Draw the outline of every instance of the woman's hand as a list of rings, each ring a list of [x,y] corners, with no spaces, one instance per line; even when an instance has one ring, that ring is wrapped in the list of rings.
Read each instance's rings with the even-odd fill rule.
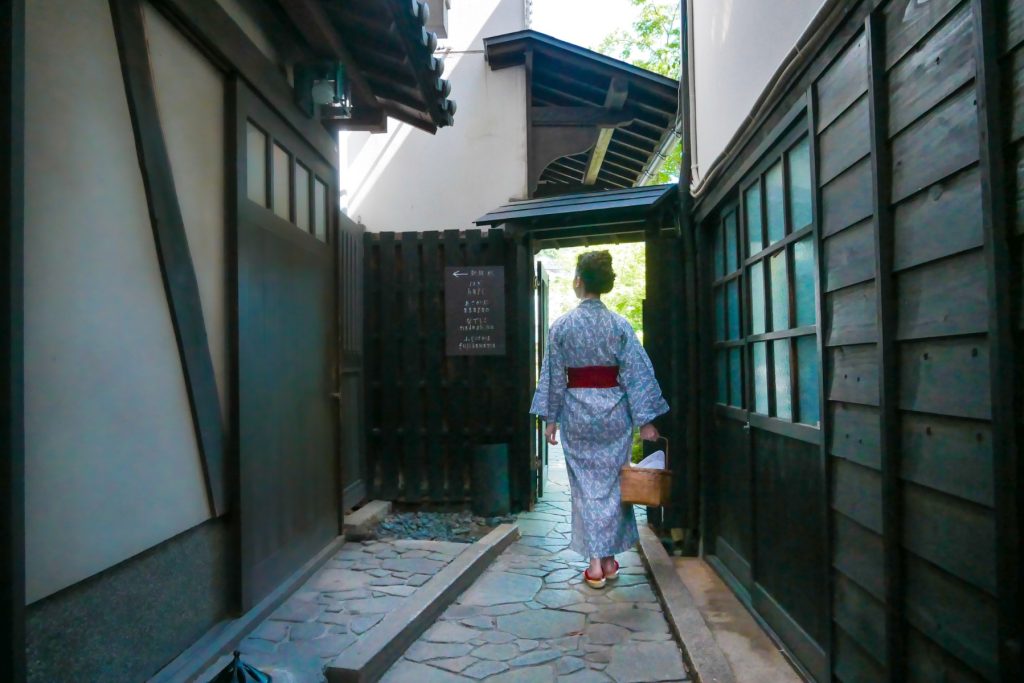
[[[546,439],[548,444],[553,445],[558,445],[557,436],[558,427],[557,423],[548,423],[545,430]]]
[[[659,431],[657,429],[653,424],[649,423],[640,427],[639,432],[640,437],[645,441],[657,441],[660,437]]]

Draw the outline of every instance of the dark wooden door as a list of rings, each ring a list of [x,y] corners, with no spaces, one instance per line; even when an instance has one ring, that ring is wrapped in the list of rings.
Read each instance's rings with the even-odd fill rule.
[[[318,153],[241,83],[235,91],[237,163],[236,286],[238,476],[242,609],[249,609],[339,534],[339,492],[336,436],[336,346],[335,224],[337,176],[333,161]]]
[[[549,322],[549,293],[550,289],[548,273],[544,270],[542,262],[538,261],[536,265],[536,296],[537,330],[536,344],[537,354],[537,368],[539,369],[543,360],[547,345]],[[544,494],[544,488],[548,475],[549,453],[549,446],[545,437],[545,423],[538,417],[537,422],[536,453],[536,484],[535,489],[537,498],[541,498]]]
[[[363,322],[364,282],[364,226],[351,221],[347,216],[339,215],[338,244],[339,338],[340,374],[339,380],[340,440],[341,447],[339,455],[342,481],[342,508],[350,509],[367,498],[366,470],[366,444],[364,390],[364,326]]]
[[[705,470],[709,476],[708,552],[733,581],[734,586],[773,630],[806,670],[819,680],[827,679],[828,605],[827,501],[821,453],[820,356],[817,337],[816,268],[814,224],[809,210],[768,214],[762,211],[774,194],[762,194],[762,187],[778,187],[784,180],[779,153],[769,158],[747,185],[742,204],[726,206],[702,230],[704,323],[704,395],[708,413],[704,444]],[[809,164],[807,142],[790,138],[782,146],[795,173]]]

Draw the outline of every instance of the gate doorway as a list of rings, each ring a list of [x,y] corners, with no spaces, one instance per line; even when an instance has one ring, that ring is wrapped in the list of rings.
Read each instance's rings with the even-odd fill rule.
[[[550,277],[542,261],[538,260],[536,264],[535,299],[536,322],[535,339],[536,354],[535,359],[535,367],[539,368],[547,348],[548,331],[551,320],[550,311]],[[544,425],[538,420],[536,426],[536,444],[535,448],[537,467],[533,469],[535,500],[543,497],[545,483],[548,479],[549,453],[549,446],[544,435]]]
[[[533,304],[529,305],[535,337],[529,353],[529,396],[535,390],[539,367],[547,341],[546,332],[553,319],[550,308],[551,282],[545,267],[536,265],[536,257],[542,250],[581,247],[600,248],[601,244],[642,242],[649,258],[645,273],[644,340],[663,391],[672,411],[655,423],[677,446],[673,454],[674,503],[670,508],[649,510],[651,522],[667,530],[677,528],[693,532],[697,528],[696,507],[696,460],[683,453],[691,436],[687,427],[693,403],[683,388],[693,385],[685,380],[690,365],[682,360],[689,351],[684,347],[687,325],[685,300],[689,294],[684,274],[683,243],[678,230],[678,186],[666,185],[568,195],[513,203],[496,209],[476,222],[481,225],[503,225],[520,250],[528,254],[535,277]],[[548,453],[543,437],[543,427],[534,418],[531,431],[530,469],[534,501],[542,492]]]

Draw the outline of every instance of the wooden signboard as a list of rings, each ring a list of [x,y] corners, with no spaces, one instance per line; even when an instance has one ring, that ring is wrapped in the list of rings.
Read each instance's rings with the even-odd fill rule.
[[[506,327],[504,277],[504,266],[475,266],[471,267],[450,267],[445,269],[446,353],[450,356],[500,355],[506,354]]]

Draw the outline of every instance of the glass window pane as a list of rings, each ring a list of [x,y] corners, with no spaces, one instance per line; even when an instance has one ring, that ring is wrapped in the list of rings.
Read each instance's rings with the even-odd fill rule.
[[[785,419],[792,419],[791,387],[790,352],[790,339],[781,339],[773,342],[774,362],[774,373],[776,408],[776,416]]]
[[[796,243],[793,248],[794,274],[794,293],[796,309],[796,327],[816,324],[815,297],[814,255],[811,236]]]
[[[266,185],[267,172],[266,163],[266,151],[267,139],[266,135],[251,123],[247,123],[247,143],[246,154],[247,180],[247,197],[252,201],[262,206],[267,206]]]
[[[770,257],[770,279],[772,310],[772,331],[778,331],[790,329],[789,318],[789,284],[787,276],[787,270],[785,248],[779,252]]]
[[[751,266],[749,271],[751,304],[751,334],[763,334],[766,330],[766,305],[764,289],[764,265],[762,260]]]
[[[273,149],[273,211],[280,217],[286,220],[290,220],[290,160],[288,152],[275,143]]]
[[[310,174],[308,170],[300,164],[296,164],[295,169],[295,205],[296,225],[303,230],[308,232],[311,228],[310,221]]]
[[[768,393],[767,370],[766,342],[757,342],[752,345],[753,361],[754,396],[755,404],[754,408],[757,413],[768,414]]]
[[[726,217],[725,224],[725,233],[726,245],[725,249],[726,263],[726,273],[731,273],[737,270],[738,266],[737,219],[737,214],[733,212]]]
[[[798,366],[799,406],[800,422],[812,425],[819,425],[820,417],[819,394],[819,376],[820,360],[818,355],[816,334],[796,338],[796,346]]]
[[[789,191],[790,213],[792,224],[792,231],[798,230],[812,223],[811,198],[810,160],[809,140],[806,138],[788,152],[790,186]]]
[[[714,229],[713,255],[714,271],[714,279],[719,280],[724,274],[724,247],[722,229],[721,225],[716,225]]]
[[[738,339],[740,336],[740,316],[739,293],[739,278],[730,281],[726,286],[728,339]]]
[[[716,369],[717,389],[716,402],[724,404],[728,404],[728,395],[727,350],[720,350],[716,352]]]
[[[783,238],[785,234],[785,220],[783,174],[783,166],[781,160],[767,172],[765,179],[765,185],[767,224],[768,242],[772,244]]]
[[[738,407],[743,407],[742,384],[742,349],[737,347],[729,350],[729,404]]]
[[[715,319],[715,340],[725,340],[725,312],[724,287],[719,287],[715,289],[714,299]]]
[[[328,214],[327,191],[326,185],[320,180],[316,178],[314,188],[314,225],[316,237],[324,241],[327,241],[327,218]]]
[[[745,218],[750,256],[754,255],[763,249],[762,221],[761,216],[761,201],[760,184],[756,183],[745,192]]]

